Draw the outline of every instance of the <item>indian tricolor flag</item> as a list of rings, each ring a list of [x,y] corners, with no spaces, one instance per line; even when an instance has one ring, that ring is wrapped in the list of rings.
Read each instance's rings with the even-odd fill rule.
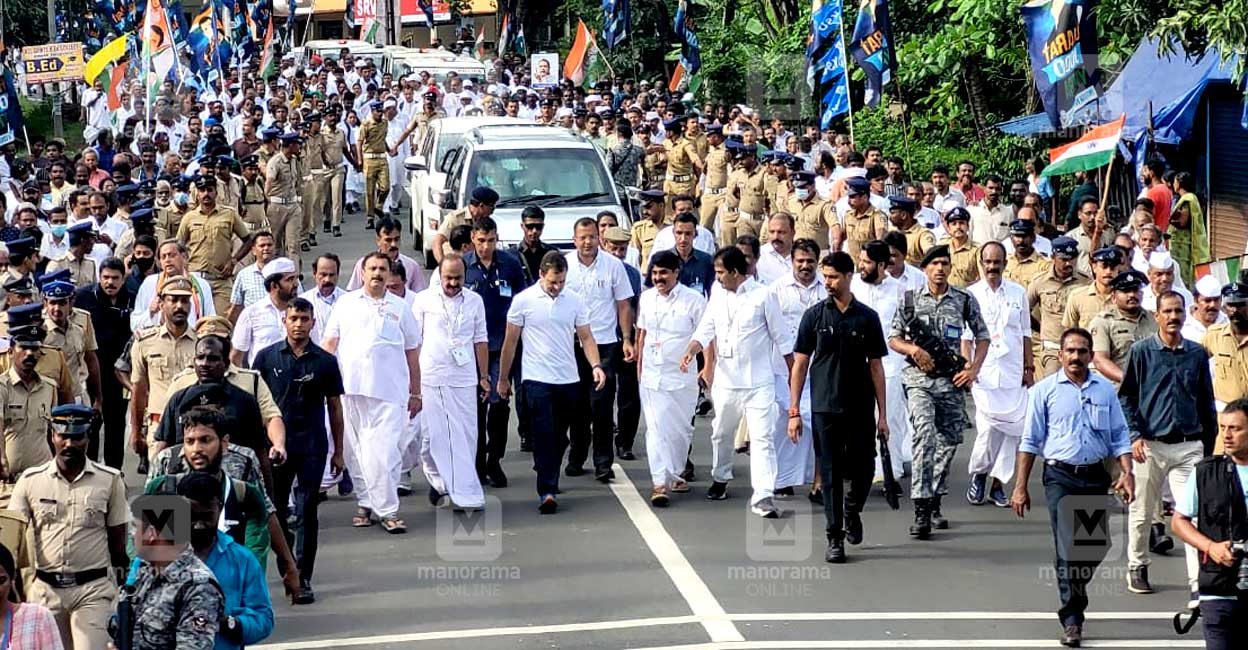
[[[1076,141],[1050,150],[1050,165],[1043,170],[1042,176],[1056,176],[1094,169],[1107,165],[1113,159],[1125,122],[1125,113],[1118,120],[1095,128]]]
[[[590,52],[593,45],[593,37],[588,28],[582,20],[578,20],[577,32],[573,44],[565,62],[564,77],[571,80],[575,85],[579,86],[584,82],[586,70],[586,64],[590,57]]]
[[[1240,270],[1248,267],[1247,256],[1235,256],[1194,266],[1195,278],[1198,280],[1206,276],[1212,276],[1224,286],[1238,280]]]

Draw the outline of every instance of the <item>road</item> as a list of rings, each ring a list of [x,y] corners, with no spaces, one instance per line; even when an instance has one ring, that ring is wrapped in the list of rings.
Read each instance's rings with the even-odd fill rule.
[[[1006,508],[967,505],[965,468],[973,431],[960,451],[945,508],[953,526],[925,543],[908,538],[909,501],[896,513],[875,493],[865,511],[866,542],[850,549],[847,565],[825,565],[822,512],[802,497],[779,500],[787,516],[772,525],[748,513],[748,457],[739,454],[727,502],[704,501],[710,457],[709,418],[697,418],[694,457],[699,479],[665,511],[650,509],[643,434],[639,436],[636,462],[617,462],[617,481],[605,486],[588,477],[563,479],[559,514],[539,516],[530,456],[518,451],[514,428],[504,466],[512,485],[488,490],[485,514],[467,520],[428,505],[423,478],[418,477],[415,495],[401,501],[409,532],[401,537],[349,526],[354,502],[335,495],[321,507],[321,535],[313,605],[294,607],[281,600],[282,586],[270,568],[277,618],[275,633],[260,647],[270,650],[363,649],[596,648],[1014,648],[1057,647],[1056,590],[1052,576],[1052,539],[1038,478],[1032,490],[1034,510],[1021,522]],[[1124,516],[1113,518],[1114,548],[1093,585],[1086,647],[1148,648],[1203,647],[1199,627],[1183,638],[1175,635],[1168,619],[1186,600],[1181,557],[1157,558],[1150,573],[1158,594],[1143,597],[1126,592]],[[371,249],[374,241],[358,217],[348,217],[343,238],[325,238],[313,254],[330,250],[343,257],[343,285],[357,257]]]

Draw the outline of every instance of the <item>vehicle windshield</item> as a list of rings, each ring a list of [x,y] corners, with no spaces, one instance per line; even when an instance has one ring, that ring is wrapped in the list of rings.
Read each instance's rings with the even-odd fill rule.
[[[555,195],[562,197],[586,196],[584,205],[606,205],[614,203],[611,185],[599,156],[593,149],[524,149],[520,150],[479,150],[472,159],[468,178],[468,189],[480,186],[490,187],[499,193],[501,202],[520,197]]]
[[[422,65],[418,62],[413,62],[398,60],[393,65],[395,77],[405,77],[413,72],[418,73],[423,70],[428,71],[440,87],[446,83],[449,72],[454,72],[462,79],[471,79],[476,84],[484,83],[484,73],[478,70],[458,70],[442,67],[433,67]]]

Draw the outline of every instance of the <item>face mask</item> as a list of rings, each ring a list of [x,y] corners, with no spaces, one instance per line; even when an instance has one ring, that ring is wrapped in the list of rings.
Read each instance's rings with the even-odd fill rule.
[[[193,548],[197,550],[207,549],[214,543],[217,538],[217,529],[210,526],[193,526],[191,532],[191,543]]]
[[[132,264],[142,272],[146,273],[151,269],[155,262],[155,257],[136,257],[132,259]]]
[[[811,193],[809,189],[804,188],[800,188],[795,190],[795,194],[799,200],[804,201],[810,197]]]
[[[189,194],[185,192],[179,192],[174,195],[174,201],[177,205],[182,206],[186,206],[189,202]]]
[[[58,239],[63,238],[67,231],[68,226],[64,224],[51,225],[51,233]]]

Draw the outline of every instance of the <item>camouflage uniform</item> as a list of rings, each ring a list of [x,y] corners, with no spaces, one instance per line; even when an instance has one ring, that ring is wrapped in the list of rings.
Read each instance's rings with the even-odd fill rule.
[[[143,650],[209,650],[213,648],[220,621],[224,614],[224,601],[221,588],[206,565],[197,558],[189,544],[178,558],[159,573],[148,562],[140,562],[134,582],[135,590],[134,604],[135,620],[133,633],[134,647]]]
[[[965,413],[965,393],[954,385],[950,378],[929,376],[914,365],[909,365],[902,370],[902,381],[906,394],[908,410],[914,431],[912,441],[912,499],[934,499],[945,493],[948,474],[957,447],[963,440],[963,431],[968,425]],[[933,297],[928,286],[907,293],[905,301],[912,301],[914,318],[927,324],[932,332],[955,350],[959,348],[963,326],[969,327],[977,341],[989,339],[989,333],[981,315],[978,303],[969,293],[952,286],[940,297]],[[889,338],[907,339],[905,306],[897,310],[890,328]]]

